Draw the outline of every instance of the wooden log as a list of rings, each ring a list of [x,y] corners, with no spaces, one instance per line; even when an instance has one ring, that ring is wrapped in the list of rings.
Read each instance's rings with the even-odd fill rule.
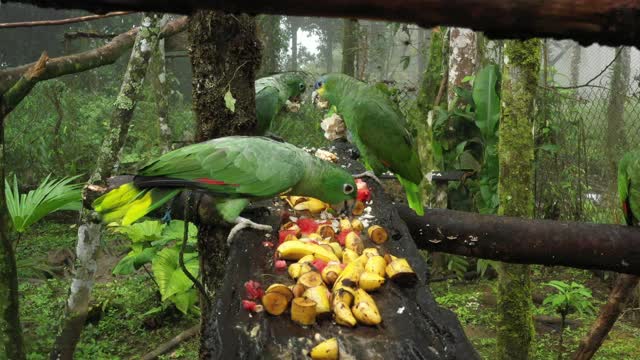
[[[241,300],[246,298],[243,284],[250,279],[267,285],[278,282],[292,284],[285,271],[274,270],[274,248],[264,246],[265,235],[259,232],[243,230],[231,246],[226,266],[224,284],[216,291],[215,316],[209,316],[209,323],[203,324],[201,346],[209,351],[203,358],[236,359],[278,358],[286,354],[288,359],[309,359],[304,353],[319,342],[315,339],[317,333],[326,338],[336,336],[340,342],[342,354],[351,354],[356,358],[379,359],[478,359],[479,357],[466,338],[460,324],[453,313],[438,306],[427,285],[428,271],[426,263],[417,250],[409,232],[380,186],[369,180],[374,198],[372,208],[376,223],[389,230],[390,239],[380,248],[400,257],[406,257],[418,275],[419,281],[414,287],[405,288],[389,281],[374,296],[383,319],[381,326],[373,327],[359,325],[354,328],[346,328],[327,320],[306,328],[292,322],[289,313],[279,316],[271,316],[264,312],[257,314],[243,310]],[[279,228],[281,204],[270,202],[265,203],[272,215],[255,217],[251,220],[273,225],[275,229]],[[358,164],[350,161],[346,151],[339,151],[342,161],[352,163],[347,169],[358,173],[364,169]],[[277,244],[277,232],[273,236]]]
[[[115,16],[121,16],[131,14],[132,12],[121,11],[117,12],[111,12],[106,14],[98,15],[90,15],[70,18],[54,20],[30,21],[20,22],[0,23],[0,29],[5,28],[30,27],[47,26],[68,24],[102,19]]]
[[[401,218],[405,221],[418,248],[439,252],[524,264],[556,265],[595,270],[605,270],[640,275],[640,249],[637,245],[640,241],[640,229],[626,226],[543,220],[528,220],[519,218],[477,214],[458,211],[438,209],[426,209],[423,217],[418,216],[406,206],[400,204],[397,208]]]
[[[243,0],[229,1],[207,0],[164,1],[146,0],[7,0],[45,7],[82,9],[99,12],[120,10],[155,11],[189,14],[198,9],[211,9],[234,13],[269,14],[279,14],[300,16],[343,17],[416,23],[424,27],[442,25],[471,28],[495,38],[526,38],[537,37],[570,38],[586,45],[596,42],[613,46],[626,45],[637,46],[640,42],[638,15],[640,11],[640,0],[610,0],[556,0],[552,2],[543,2],[536,0],[461,0],[457,1],[437,0],[328,0],[324,1],[302,0],[263,1],[259,0]]]

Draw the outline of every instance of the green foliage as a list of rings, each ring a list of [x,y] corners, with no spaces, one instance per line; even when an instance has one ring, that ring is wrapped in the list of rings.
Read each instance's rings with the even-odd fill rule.
[[[122,258],[113,270],[113,274],[120,275],[129,275],[147,264],[151,263],[154,277],[164,305],[153,309],[146,314],[154,313],[165,308],[167,303],[173,303],[182,313],[187,314],[189,310],[198,311],[195,307],[197,296],[192,282],[183,272],[179,265],[179,254],[184,232],[184,222],[180,220],[173,220],[168,224],[164,224],[158,221],[148,220],[115,228],[114,232],[126,235],[131,241],[131,250],[126,256]],[[187,246],[184,255],[185,266],[194,277],[198,277],[198,255],[194,247],[197,237],[197,229],[194,224],[189,223]]]
[[[34,190],[29,191],[27,194],[20,194],[18,188],[18,181],[14,175],[13,187],[5,180],[6,198],[8,209],[15,231],[19,233],[23,233],[31,225],[51,213],[60,210],[79,210],[81,205],[81,184],[71,184],[78,176],[64,178],[59,180],[51,179],[48,175],[41,184]]]
[[[323,131],[320,126],[321,121],[324,113],[309,102],[303,102],[299,111],[293,112],[281,111],[273,122],[270,131],[274,134],[279,136],[288,142],[301,147],[321,147],[329,144],[328,140],[324,138]]]
[[[465,257],[457,255],[447,254],[445,256],[445,260],[447,264],[447,270],[451,271],[460,279],[462,279],[469,266],[469,262]]]
[[[560,281],[554,280],[544,284],[554,288],[559,292],[549,295],[544,299],[543,304],[552,308],[563,317],[575,312],[582,314],[588,314],[593,313],[594,307],[591,302],[592,296],[591,290],[578,283],[574,282],[570,284]]]

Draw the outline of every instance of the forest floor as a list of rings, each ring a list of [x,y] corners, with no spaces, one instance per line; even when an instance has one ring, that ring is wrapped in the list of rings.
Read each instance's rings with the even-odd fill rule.
[[[185,316],[173,308],[162,311],[150,311],[162,305],[156,287],[143,269],[130,276],[112,276],[111,270],[128,249],[124,238],[108,235],[103,241],[105,251],[100,255],[97,282],[92,298],[92,310],[76,353],[76,359],[136,359],[199,322],[195,315]],[[22,238],[18,247],[21,300],[21,315],[25,331],[29,359],[47,359],[57,331],[67,295],[69,280],[63,269],[55,268],[73,253],[77,230],[74,225],[55,222],[50,220],[34,226]],[[451,280],[432,284],[433,293],[439,303],[457,314],[471,341],[485,359],[494,359],[496,313],[495,280],[480,279],[473,281]],[[610,280],[604,281],[587,271],[556,267],[552,268],[533,266],[534,299],[541,299],[550,293],[550,288],[542,284],[550,280],[574,281],[585,285],[593,291],[596,309],[606,300]],[[633,359],[640,351],[640,310],[626,312],[594,359]],[[534,359],[557,359],[558,325],[536,322],[536,338]],[[576,348],[580,338],[586,333],[595,315],[579,316],[573,314],[567,319],[579,321],[580,325],[569,327],[565,332],[566,358]],[[197,359],[199,339],[195,337],[160,359]],[[556,316],[538,302],[535,306],[535,315]],[[58,273],[54,277],[45,278],[42,271]]]

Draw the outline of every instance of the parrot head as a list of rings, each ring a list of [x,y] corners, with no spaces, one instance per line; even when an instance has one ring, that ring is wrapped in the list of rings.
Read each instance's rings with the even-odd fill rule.
[[[323,160],[317,159],[318,167],[311,173],[309,173],[310,179],[306,181],[300,195],[310,196],[321,200],[332,205],[344,205],[344,208],[348,208],[354,205],[357,194],[357,187],[354,179],[351,174],[343,169]]]
[[[305,92],[306,88],[305,78],[303,73],[293,72],[280,74],[284,77],[284,81],[286,85],[288,98],[291,101],[299,102],[301,95]]]
[[[325,109],[329,107],[329,99],[326,98],[327,92],[327,88],[332,85],[325,86],[329,78],[330,74],[327,74],[320,77],[314,84],[314,90],[312,93],[312,103],[317,107],[321,109]]]

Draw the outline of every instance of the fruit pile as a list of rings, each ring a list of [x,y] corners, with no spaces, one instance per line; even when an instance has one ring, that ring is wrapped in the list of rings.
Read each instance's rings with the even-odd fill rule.
[[[287,271],[292,281],[291,285],[277,283],[269,285],[263,295],[260,284],[250,281],[245,284],[249,298],[261,300],[262,306],[252,302],[243,303],[248,311],[264,311],[278,317],[290,309],[291,320],[301,325],[309,325],[331,318],[336,324],[354,328],[357,324],[375,326],[383,321],[374,299],[369,293],[377,291],[390,279],[402,286],[412,286],[417,281],[417,277],[407,260],[384,252],[381,247],[388,239],[388,232],[381,226],[367,224],[372,217],[337,217],[331,214],[328,205],[316,199],[297,197],[285,197],[293,211],[301,211],[305,214],[298,217],[287,215],[279,233],[279,244],[275,250],[275,270]],[[318,345],[322,350],[311,351],[312,357],[322,359],[337,358],[337,339],[330,339]],[[370,200],[370,191],[362,181],[359,186],[359,205],[354,208],[354,212],[362,214],[365,202]],[[328,357],[313,354],[327,353],[332,355]]]

